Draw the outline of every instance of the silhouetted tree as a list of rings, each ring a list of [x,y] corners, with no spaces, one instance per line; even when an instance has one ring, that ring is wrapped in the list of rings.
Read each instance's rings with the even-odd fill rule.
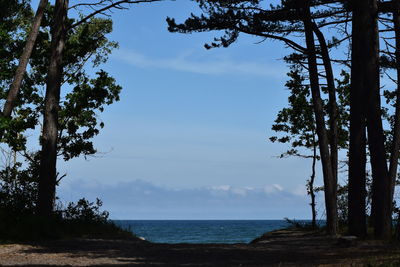
[[[318,146],[315,127],[315,122],[310,95],[310,91],[309,86],[305,85],[304,82],[305,78],[301,73],[302,70],[298,67],[292,67],[292,69],[288,74],[290,80],[286,83],[286,87],[290,90],[290,94],[288,98],[288,107],[284,108],[278,112],[275,122],[272,126],[272,130],[280,134],[280,136],[274,136],[270,137],[271,142],[290,143],[291,148],[281,155],[281,158],[289,156],[297,156],[303,158],[312,158],[311,176],[307,181],[307,191],[311,198],[312,226],[316,228],[316,215],[317,217],[316,206],[314,184],[316,173],[316,161],[318,160],[317,149]],[[312,151],[312,155],[307,155],[298,150],[303,147]]]
[[[391,235],[392,185],[389,169],[392,168],[391,173],[395,170],[392,162],[397,160],[391,159],[391,166],[388,170],[382,118],[380,95],[379,33],[378,28],[378,17],[379,11],[384,11],[382,6],[377,0],[359,1],[352,1],[353,20],[352,66],[351,109],[352,107],[351,128],[349,186],[349,229],[359,235],[365,235],[365,215],[362,207],[365,203],[365,154],[360,154],[360,151],[365,151],[365,120],[367,129],[373,181],[372,182],[372,202],[371,215],[376,237],[386,239]],[[394,138],[392,152],[397,149],[398,144]]]
[[[305,78],[304,70],[300,67],[294,65],[288,75],[290,79],[285,86],[290,90],[288,100],[288,106],[279,111],[271,129],[279,135],[270,137],[271,142],[290,143],[290,148],[286,152],[282,153],[280,157],[295,156],[312,159],[310,179],[307,180],[307,191],[311,198],[311,206],[313,217],[313,225],[314,223],[316,214],[315,207],[315,191],[314,181],[316,173],[316,163],[319,158],[317,151],[318,144],[315,127],[315,122],[309,87]],[[349,106],[349,74],[343,71],[341,72],[342,79],[337,80],[338,106],[338,147],[344,149],[348,149],[348,128]],[[347,205],[347,201],[341,201],[341,206]],[[330,105],[324,104],[324,109],[328,110]],[[308,153],[302,151],[304,148],[312,153]],[[347,197],[347,189],[342,191],[346,193]],[[341,222],[343,223],[343,217]]]
[[[58,126],[58,121],[60,94],[61,84],[62,84],[63,66],[62,62],[67,30],[67,23],[68,0],[56,0],[53,18],[53,24],[51,28],[51,40],[50,53],[51,53],[48,70],[47,79],[46,93],[44,105],[43,125],[41,141],[42,147],[40,161],[40,173],[38,197],[38,215],[48,217],[52,214],[54,204],[56,187],[56,176],[57,148]]]
[[[392,214],[394,201],[394,191],[396,183],[400,144],[400,88],[398,82],[400,75],[400,19],[399,15],[400,3],[398,0],[391,1],[378,3],[378,8],[380,8],[383,13],[380,18],[380,24],[386,26],[381,30],[386,32],[390,31],[393,33],[393,37],[382,36],[386,49],[381,51],[382,54],[380,60],[381,67],[391,80],[394,81],[396,88],[394,91],[384,90],[384,95],[386,98],[386,103],[391,105],[395,109],[395,113],[387,118],[391,127],[386,133],[386,147],[389,160],[389,182],[390,192],[389,197],[385,199],[386,205],[390,207],[388,213]],[[393,78],[385,71],[389,69],[395,69],[396,78]],[[383,224],[391,226],[392,215],[386,217],[387,222]],[[383,115],[387,117],[389,115],[383,112]]]

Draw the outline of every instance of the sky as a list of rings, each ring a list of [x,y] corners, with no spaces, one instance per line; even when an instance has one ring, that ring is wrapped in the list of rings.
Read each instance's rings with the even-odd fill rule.
[[[203,45],[218,36],[219,32],[186,34],[168,33],[165,19],[168,15],[180,22],[193,12],[198,13],[197,5],[191,1],[166,1],[158,3],[133,5],[127,10],[115,10],[112,14],[115,29],[108,39],[118,42],[120,47],[113,52],[108,63],[101,67],[109,72],[123,88],[120,101],[110,106],[100,116],[106,126],[94,140],[99,153],[93,157],[75,159],[67,162],[58,161],[58,171],[67,174],[57,191],[62,202],[75,201],[83,196],[93,200],[98,196],[103,200],[105,209],[109,210],[113,219],[281,219],[285,217],[300,219],[311,218],[305,186],[310,175],[311,161],[307,159],[291,158],[281,159],[277,157],[289,147],[272,143],[267,139],[274,134],[270,129],[278,111],[287,104],[287,91],[284,87],[288,68],[281,58],[290,52],[282,43],[271,41],[260,42],[259,38],[243,36],[229,48],[206,50]],[[322,200],[318,202],[319,216],[323,216]],[[317,176],[317,184],[321,185],[321,175]]]

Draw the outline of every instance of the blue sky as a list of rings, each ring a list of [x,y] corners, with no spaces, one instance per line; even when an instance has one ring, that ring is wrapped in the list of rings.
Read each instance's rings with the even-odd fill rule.
[[[268,137],[272,135],[270,127],[279,109],[283,108],[287,101],[287,93],[284,87],[288,70],[281,58],[290,52],[280,43],[268,41],[256,44],[260,39],[243,35],[232,47],[209,50],[204,49],[203,44],[210,41],[219,33],[206,33],[186,35],[168,33],[165,20],[168,15],[181,21],[192,12],[197,12],[197,6],[191,1],[172,1],[149,4],[133,5],[127,10],[113,12],[114,32],[108,37],[120,43],[120,48],[115,50],[108,63],[102,67],[111,73],[123,87],[121,101],[111,106],[100,116],[106,127],[94,141],[100,153],[87,159],[80,158],[58,164],[60,173],[67,173],[59,189],[59,195],[64,202],[77,199],[83,195],[93,200],[97,195],[104,200],[104,207],[110,211],[112,218],[125,219],[280,219],[284,217],[309,218],[310,214],[305,188],[305,180],[309,177],[311,161],[297,158],[281,159],[275,157],[288,147],[268,142]]]

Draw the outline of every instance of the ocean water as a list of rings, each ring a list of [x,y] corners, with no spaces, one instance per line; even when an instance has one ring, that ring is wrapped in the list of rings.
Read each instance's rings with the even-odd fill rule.
[[[119,226],[132,232],[136,235],[144,238],[149,241],[159,243],[247,243],[260,236],[266,232],[287,227],[289,224],[284,220],[115,220],[114,222]]]

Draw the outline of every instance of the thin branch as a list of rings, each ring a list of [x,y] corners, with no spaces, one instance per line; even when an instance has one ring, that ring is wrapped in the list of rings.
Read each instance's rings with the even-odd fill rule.
[[[287,38],[270,34],[255,32],[249,31],[249,30],[237,27],[235,27],[236,30],[244,33],[252,35],[256,35],[267,38],[279,40],[284,42],[290,47],[300,52],[305,53],[307,50],[303,47],[295,42]]]
[[[104,6],[104,3],[107,2],[113,2],[109,0],[102,0],[96,3],[80,3],[69,7],[68,9],[76,9],[77,7],[84,6],[91,6],[89,7],[98,6]]]
[[[108,10],[112,8],[123,9],[127,9],[121,6],[123,4],[137,4],[142,3],[159,2],[164,0],[134,0],[136,1],[128,0],[119,0],[121,1],[113,2],[113,3],[98,10],[97,10],[83,18],[79,21],[73,24],[69,27],[69,29],[73,28],[85,22],[91,18],[98,14],[104,14],[103,12]]]

